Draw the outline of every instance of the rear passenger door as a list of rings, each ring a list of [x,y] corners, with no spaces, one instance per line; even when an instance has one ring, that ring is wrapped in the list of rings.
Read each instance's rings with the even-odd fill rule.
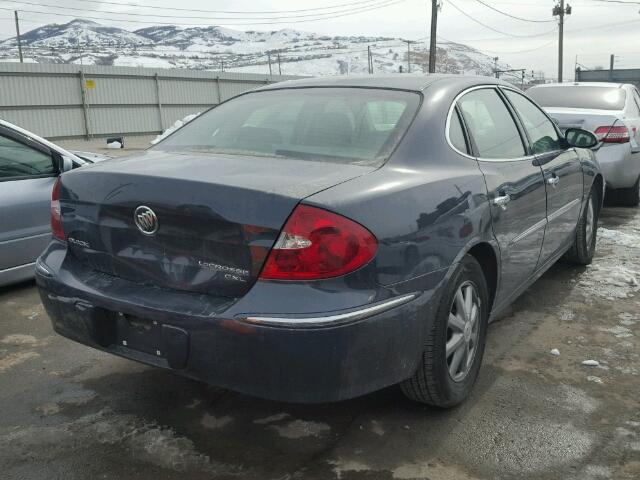
[[[524,134],[520,129],[515,117],[497,88],[492,86],[473,89],[461,96],[457,102],[468,131],[474,153],[485,178],[490,202],[493,229],[500,248],[501,262],[501,279],[496,302],[504,301],[515,293],[532,275],[537,265],[543,241],[546,222],[546,198],[542,170],[527,149]]]
[[[581,210],[583,193],[583,174],[578,155],[574,148],[567,148],[566,142],[560,136],[554,124],[539,107],[521,93],[505,88],[504,93],[514,108],[523,125],[530,143],[532,152],[543,171],[547,200],[547,229],[540,259],[541,263],[552,259],[574,241],[575,230]]]
[[[0,127],[0,271],[33,263],[49,242],[50,234],[50,201],[52,188],[58,174],[49,149],[29,141]]]

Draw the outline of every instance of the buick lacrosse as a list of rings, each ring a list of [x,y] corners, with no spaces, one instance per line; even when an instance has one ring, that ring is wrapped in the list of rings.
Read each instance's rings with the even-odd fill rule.
[[[296,80],[260,88],[214,107],[142,154],[94,165],[63,174],[54,187],[51,209],[53,240],[36,264],[40,295],[57,333],[83,344],[236,391],[281,401],[322,402],[346,399],[397,384],[410,399],[441,407],[455,406],[468,396],[480,369],[489,322],[561,257],[582,265],[592,262],[604,182],[591,148],[598,142],[591,132],[569,128],[563,135],[537,105],[510,84],[484,77],[399,75]]]

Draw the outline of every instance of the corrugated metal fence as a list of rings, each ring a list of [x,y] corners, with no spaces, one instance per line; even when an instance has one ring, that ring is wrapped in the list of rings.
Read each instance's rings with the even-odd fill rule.
[[[146,134],[159,133],[186,115],[200,111],[243,92],[267,84],[300,77],[185,70],[45,64],[0,63],[0,118],[20,126],[46,138],[66,138],[100,136],[120,134]]]

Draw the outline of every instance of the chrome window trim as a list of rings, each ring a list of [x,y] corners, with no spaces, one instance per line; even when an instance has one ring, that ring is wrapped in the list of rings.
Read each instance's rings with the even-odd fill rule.
[[[493,89],[497,93],[501,85],[491,84],[485,84],[481,85],[477,85],[464,90],[455,97],[449,109],[445,127],[445,135],[448,145],[457,153],[467,158],[479,161],[502,162],[511,162],[527,160],[535,160],[536,156],[534,155],[529,155],[521,157],[500,159],[501,158],[492,158],[476,157],[460,151],[452,144],[449,133],[450,131],[450,124],[452,116],[455,112],[455,108],[460,98],[470,92],[482,89]],[[517,125],[514,120],[514,125]]]
[[[406,304],[417,297],[417,294],[409,294],[345,313],[323,316],[308,317],[284,316],[272,316],[250,315],[240,316],[240,320],[248,323],[263,326],[294,328],[310,328],[326,326],[335,326],[363,319],[376,314],[382,313],[398,306]]]

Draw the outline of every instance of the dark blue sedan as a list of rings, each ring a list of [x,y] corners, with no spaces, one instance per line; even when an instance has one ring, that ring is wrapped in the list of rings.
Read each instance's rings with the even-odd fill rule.
[[[37,281],[44,304],[58,334],[93,347],[237,391],[282,401],[323,402],[350,398],[396,384],[413,400],[443,407],[456,405],[469,395],[481,365],[488,323],[561,257],[585,265],[593,258],[604,181],[591,148],[597,143],[593,133],[573,128],[563,136],[539,107],[511,85],[483,77],[398,75],[301,80],[272,85],[237,97],[206,112],[141,155],[94,165],[61,175],[51,199],[53,240],[36,264]]]

